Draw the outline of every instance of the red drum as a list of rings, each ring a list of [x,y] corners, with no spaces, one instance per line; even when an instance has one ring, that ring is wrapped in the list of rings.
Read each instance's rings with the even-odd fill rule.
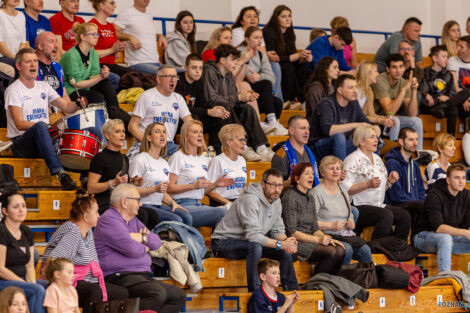
[[[56,126],[50,126],[49,129],[49,133],[52,139],[55,140],[59,140],[60,138],[60,129]]]
[[[89,170],[91,160],[99,151],[101,146],[101,142],[100,138],[92,134],[87,131],[66,129],[63,132],[60,139],[58,157],[62,165],[67,168],[74,170]]]

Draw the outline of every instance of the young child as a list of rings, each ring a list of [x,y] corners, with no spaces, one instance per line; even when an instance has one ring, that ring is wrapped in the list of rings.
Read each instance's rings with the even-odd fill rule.
[[[277,260],[263,259],[258,264],[258,270],[259,276],[262,282],[261,288],[253,292],[253,293],[248,303],[248,313],[292,313],[294,310],[294,304],[297,303],[300,297],[297,291],[294,290],[287,298],[281,293],[277,292],[275,290],[280,284],[280,264]]]
[[[17,287],[10,286],[4,289],[0,292],[0,313],[29,313],[28,303],[25,294],[23,290]]]
[[[46,307],[48,313],[80,313],[78,302],[78,295],[76,290],[73,286],[74,276],[74,265],[69,259],[63,258],[58,258],[54,259],[49,259],[46,264],[45,274],[51,284],[49,286],[46,291],[44,302],[44,307]]]

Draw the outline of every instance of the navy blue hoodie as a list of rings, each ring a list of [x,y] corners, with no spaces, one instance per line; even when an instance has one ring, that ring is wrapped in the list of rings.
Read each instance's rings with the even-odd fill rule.
[[[425,190],[423,181],[418,163],[411,158],[411,156],[409,162],[404,159],[400,151],[400,147],[395,147],[385,155],[385,165],[389,173],[396,171],[399,175],[399,179],[391,188],[386,191],[385,199],[385,203],[391,205],[412,201],[425,200]]]

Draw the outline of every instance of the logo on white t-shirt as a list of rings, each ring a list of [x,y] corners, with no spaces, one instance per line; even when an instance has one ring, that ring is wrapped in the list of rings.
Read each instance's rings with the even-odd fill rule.
[[[194,166],[194,165],[187,163],[186,162],[184,166],[186,167],[184,168],[193,168]]]
[[[44,99],[42,100],[46,99],[46,93],[42,92],[40,95],[41,99]]]
[[[157,101],[152,101],[151,104],[151,106],[161,106],[162,104]]]
[[[173,109],[176,111],[179,109],[179,104],[176,102],[172,104]]]
[[[203,170],[208,171],[208,169],[207,165],[203,164],[202,167]]]
[[[245,172],[246,174],[247,170],[246,166],[243,166],[242,168],[243,172]]]
[[[165,169],[164,167],[163,172],[167,177],[169,174],[169,170],[166,168]]]

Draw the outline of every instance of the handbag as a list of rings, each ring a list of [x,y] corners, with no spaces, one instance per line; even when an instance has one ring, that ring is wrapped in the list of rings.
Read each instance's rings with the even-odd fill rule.
[[[131,298],[127,299],[110,300],[106,302],[100,302],[94,304],[94,308],[96,313],[139,313],[140,298]]]
[[[390,265],[377,265],[376,270],[379,282],[379,287],[386,289],[405,289],[408,287],[410,278],[409,274],[405,271],[399,268],[394,267]]]
[[[376,271],[375,266],[373,262],[363,262],[359,263],[344,265],[343,264],[338,272],[338,276],[345,278],[357,284],[366,289],[373,288],[378,288],[378,280]]]

